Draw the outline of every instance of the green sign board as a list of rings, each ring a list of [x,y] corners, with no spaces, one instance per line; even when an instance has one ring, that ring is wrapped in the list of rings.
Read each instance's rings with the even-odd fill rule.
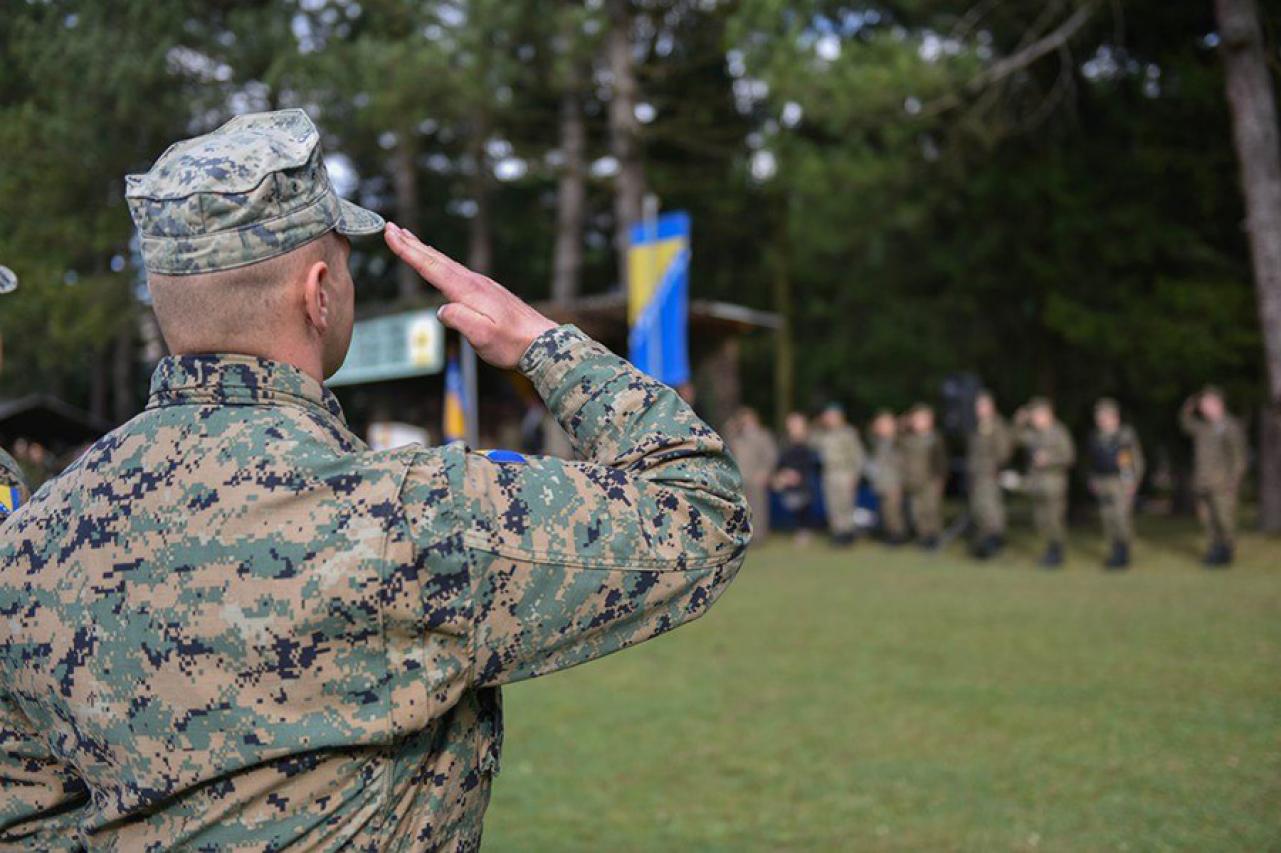
[[[433,310],[397,314],[360,321],[355,324],[351,345],[343,366],[326,382],[330,386],[350,385],[439,373],[444,366],[444,330]]]

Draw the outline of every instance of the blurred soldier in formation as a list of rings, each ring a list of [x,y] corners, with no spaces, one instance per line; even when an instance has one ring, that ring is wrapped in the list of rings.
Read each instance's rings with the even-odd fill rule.
[[[1035,398],[1016,413],[1017,438],[1027,453],[1028,469],[1025,479],[1025,488],[1032,500],[1036,530],[1045,542],[1045,550],[1039,564],[1045,568],[1058,568],[1063,564],[1069,477],[1069,471],[1075,459],[1075,446],[1069,431],[1056,419],[1051,402],[1044,398]]]
[[[819,456],[824,503],[833,544],[847,547],[854,542],[856,533],[854,514],[855,494],[865,461],[865,451],[856,428],[847,421],[844,410],[839,404],[831,403],[823,411],[818,420],[819,427],[812,440],[812,445]]]
[[[146,175],[130,177],[126,196],[138,230],[156,317],[172,354],[157,365],[146,410],[99,441],[0,528],[0,809],[0,849],[224,850],[333,849],[477,850],[502,743],[501,685],[559,671],[649,639],[696,618],[715,602],[741,565],[751,532],[739,474],[722,441],[677,395],[571,326],[558,326],[505,289],[388,224],[386,245],[444,295],[441,321],[467,338],[486,362],[527,376],[585,461],[474,452],[460,445],[373,452],[348,428],[339,402],[322,383],[341,366],[351,341],[355,297],[348,239],[384,231],[382,218],[339,198],[328,181],[315,125],[298,109],[237,117],[210,134],[172,145]]]
[[[1004,501],[999,481],[1000,471],[1013,454],[1013,440],[1008,426],[997,410],[991,392],[981,391],[975,399],[975,427],[968,437],[966,464],[969,492],[969,507],[975,530],[973,554],[982,560],[993,556],[1003,547],[1006,524]]]
[[[902,544],[906,539],[906,526],[903,514],[903,492],[902,461],[898,444],[898,422],[893,412],[883,410],[878,412],[871,424],[872,442],[872,454],[867,469],[870,481],[878,499],[881,523],[886,540],[892,545]]]
[[[772,486],[779,494],[781,504],[788,512],[790,529],[795,530],[795,544],[804,546],[808,542],[815,523],[813,506],[817,492],[819,475],[819,460],[810,443],[808,421],[804,414],[792,411],[785,420],[786,444],[778,457],[778,463],[772,481]]]
[[[1129,567],[1133,532],[1132,519],[1134,500],[1144,472],[1144,456],[1138,436],[1130,426],[1122,423],[1119,405],[1115,400],[1103,398],[1096,403],[1094,411],[1096,429],[1091,435],[1088,448],[1089,487],[1098,502],[1105,537],[1112,548],[1104,566],[1114,571]]]
[[[727,438],[730,450],[738,463],[743,478],[745,494],[752,513],[753,526],[759,542],[769,529],[769,483],[778,461],[779,452],[775,437],[761,423],[757,413],[753,408],[743,407],[733,419],[727,432]]]
[[[928,549],[937,549],[942,531],[942,498],[948,470],[948,460],[943,440],[935,428],[934,410],[926,403],[917,403],[906,416],[908,429],[899,441],[902,461],[904,486],[915,531],[921,545]]]
[[[1227,412],[1224,397],[1220,390],[1211,386],[1192,396],[1183,405],[1179,416],[1182,429],[1193,439],[1194,453],[1193,489],[1199,515],[1207,533],[1208,547],[1203,563],[1209,568],[1224,568],[1233,561],[1238,495],[1248,464],[1248,445],[1244,431],[1239,421]]]

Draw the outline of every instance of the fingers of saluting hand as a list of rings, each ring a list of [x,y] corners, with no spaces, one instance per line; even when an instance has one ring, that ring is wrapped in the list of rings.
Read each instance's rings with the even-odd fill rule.
[[[394,253],[407,263],[427,281],[434,286],[451,302],[474,303],[479,295],[478,277],[465,267],[442,253],[424,244],[410,232],[388,221],[385,231],[385,240]]]

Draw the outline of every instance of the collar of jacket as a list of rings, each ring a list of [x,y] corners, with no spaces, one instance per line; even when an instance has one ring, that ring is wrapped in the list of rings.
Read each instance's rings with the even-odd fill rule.
[[[224,354],[198,354],[166,357],[158,363],[151,380],[148,409],[179,405],[256,405],[267,404],[290,405],[321,410],[345,423],[341,406],[331,391],[313,378],[292,365],[248,355]]]

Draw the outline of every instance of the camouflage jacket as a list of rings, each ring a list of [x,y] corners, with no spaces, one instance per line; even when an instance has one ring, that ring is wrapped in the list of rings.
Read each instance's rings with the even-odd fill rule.
[[[0,522],[29,499],[29,493],[22,470],[16,461],[6,451],[0,450]]]
[[[1018,440],[1026,450],[1028,461],[1028,468],[1025,487],[1034,492],[1046,489],[1057,490],[1066,486],[1069,471],[1076,458],[1075,444],[1070,433],[1062,423],[1055,421],[1046,429],[1039,430],[1029,425],[1021,428],[1018,433]]]
[[[996,478],[1013,453],[1014,442],[1008,426],[1003,418],[998,415],[993,417],[986,423],[979,423],[967,438],[967,470],[971,478]]]
[[[880,494],[902,488],[902,460],[897,437],[874,437],[873,442],[873,451],[868,466],[868,475],[874,489]]]
[[[1127,484],[1136,485],[1142,481],[1145,470],[1145,459],[1140,439],[1134,429],[1127,424],[1123,424],[1116,430],[1107,434],[1097,429],[1091,433],[1088,448],[1088,458],[1089,474],[1092,480],[1119,478]]]
[[[857,430],[849,424],[835,429],[818,431],[811,440],[811,445],[818,454],[824,473],[837,474],[858,475],[863,468],[865,457],[864,449]]]
[[[695,618],[714,602],[739,568],[750,534],[739,474],[719,439],[672,390],[649,379],[569,326],[536,340],[520,363],[588,462],[535,458],[503,462],[456,447],[371,452],[347,429],[336,399],[316,381],[287,365],[241,356],[183,356],[160,363],[145,412],[101,440],[0,529],[0,848],[52,849],[363,850],[476,849],[501,744],[499,685],[566,668],[648,639]]]
[[[910,431],[901,436],[899,440],[904,486],[909,489],[917,489],[945,482],[948,472],[948,457],[942,438],[937,432],[921,433]]]
[[[1227,414],[1219,422],[1212,422],[1197,416],[1185,407],[1180,416],[1180,427],[1193,439],[1194,459],[1193,487],[1200,490],[1228,491],[1237,489],[1242,481],[1248,468],[1248,443],[1245,432],[1239,420]]]

